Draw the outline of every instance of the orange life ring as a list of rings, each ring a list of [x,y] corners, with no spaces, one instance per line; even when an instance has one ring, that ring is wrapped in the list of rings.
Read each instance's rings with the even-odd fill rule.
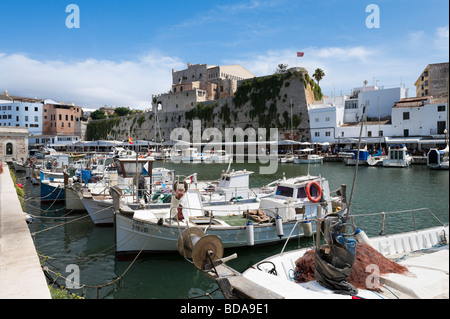
[[[306,187],[306,193],[308,198],[311,202],[316,203],[320,201],[322,196],[322,191],[321,187],[317,182],[313,181],[311,182],[309,182]],[[311,194],[311,187],[314,186],[317,188],[318,194],[316,197],[312,197]]]
[[[36,157],[32,157],[30,160],[30,162],[34,164],[35,163],[37,162],[37,158]]]

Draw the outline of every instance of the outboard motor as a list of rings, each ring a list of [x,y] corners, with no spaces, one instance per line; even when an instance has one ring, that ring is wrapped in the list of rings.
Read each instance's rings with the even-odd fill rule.
[[[321,228],[325,240],[327,245],[315,250],[315,278],[322,286],[341,294],[352,295],[356,295],[358,290],[352,285],[348,281],[353,265],[356,259],[356,248],[357,244],[356,240],[348,237],[354,234],[346,234],[347,226],[355,226],[346,222],[344,217],[334,214],[328,214],[322,223]]]

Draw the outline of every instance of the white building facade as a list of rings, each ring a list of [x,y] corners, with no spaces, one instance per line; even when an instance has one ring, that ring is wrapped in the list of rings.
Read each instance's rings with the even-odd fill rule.
[[[363,141],[367,143],[384,143],[385,136],[391,136],[392,132],[392,126],[390,121],[393,105],[403,98],[407,97],[407,89],[401,87],[384,89],[380,89],[374,86],[369,87],[355,88],[352,94],[336,97],[329,98],[324,98],[320,104],[310,104],[308,113],[309,113],[312,143],[320,143],[349,144],[355,143],[361,134]],[[360,123],[362,118],[364,107],[366,107],[365,114],[365,122],[362,133]]]
[[[338,144],[342,146],[355,146],[361,133],[362,144],[402,143],[417,149],[442,146],[446,144],[446,133],[448,129],[448,107],[446,99],[440,98],[435,99],[431,97],[407,98],[407,92],[404,88],[382,89],[371,89],[367,91],[354,90],[359,94],[332,98],[324,98],[321,103],[311,104],[308,110],[310,121],[312,143],[323,143]],[[364,106],[366,106],[366,115],[362,132],[361,131],[361,120]]]
[[[43,110],[43,100],[10,96],[6,89],[3,94],[0,94],[0,126],[5,127],[5,126],[14,127],[21,127],[28,128],[29,135],[41,135],[43,128],[43,120],[42,116]]]

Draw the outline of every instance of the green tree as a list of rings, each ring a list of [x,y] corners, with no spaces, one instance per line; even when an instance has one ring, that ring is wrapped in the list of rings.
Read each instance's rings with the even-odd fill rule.
[[[131,113],[131,110],[129,108],[125,107],[117,107],[116,109],[115,107],[114,113],[118,115],[119,116],[125,116]]]
[[[314,79],[317,81],[318,85],[319,83],[323,78],[325,75],[324,71],[322,69],[318,68],[314,71],[316,72],[313,74]]]
[[[93,111],[90,116],[92,120],[106,119],[107,117],[104,111],[100,110],[95,110],[97,111]]]

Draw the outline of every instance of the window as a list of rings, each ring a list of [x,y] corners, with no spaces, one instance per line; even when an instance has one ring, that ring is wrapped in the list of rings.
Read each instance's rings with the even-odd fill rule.
[[[25,122],[28,122],[28,116],[25,116]]]
[[[64,127],[64,122],[61,122],[61,127]]]
[[[331,135],[330,132],[326,131],[328,132],[325,132],[325,136],[329,137]]]
[[[320,137],[320,132],[315,132],[315,137]]]
[[[278,186],[276,190],[276,195],[280,195],[283,196],[292,197],[293,195],[293,188],[284,186]]]
[[[330,121],[330,117],[326,117],[325,121],[326,120],[328,123]]]
[[[36,112],[38,112],[38,107],[35,107],[34,110]]]
[[[61,122],[62,119],[62,115],[60,113],[59,115],[59,119]]]
[[[39,122],[39,117],[37,116],[34,117],[34,122]]]
[[[26,106],[25,109],[25,111],[28,111],[28,106]]]
[[[319,118],[315,118],[315,122],[319,122]]]
[[[68,121],[68,115],[66,113],[65,118],[65,120]]]
[[[404,129],[404,137],[408,137],[409,135],[409,129]]]
[[[74,119],[73,115],[71,115],[71,121],[75,120]]]
[[[367,134],[368,137],[372,137],[372,131],[368,131]]]
[[[11,143],[7,143],[6,146],[6,155],[13,155],[13,144]]]
[[[445,134],[444,132],[446,128],[446,121],[438,121],[437,124],[437,134]]]
[[[403,120],[409,120],[410,118],[410,113],[408,112],[403,112]]]
[[[383,132],[381,129],[378,134],[379,134],[380,137],[383,136]]]
[[[305,198],[307,197],[306,190],[304,187],[299,187],[301,188],[298,188],[297,198]]]
[[[445,105],[440,105],[436,108],[438,108],[438,112],[445,112]]]
[[[345,103],[345,109],[357,109],[358,107],[358,101],[356,100],[346,100]]]

